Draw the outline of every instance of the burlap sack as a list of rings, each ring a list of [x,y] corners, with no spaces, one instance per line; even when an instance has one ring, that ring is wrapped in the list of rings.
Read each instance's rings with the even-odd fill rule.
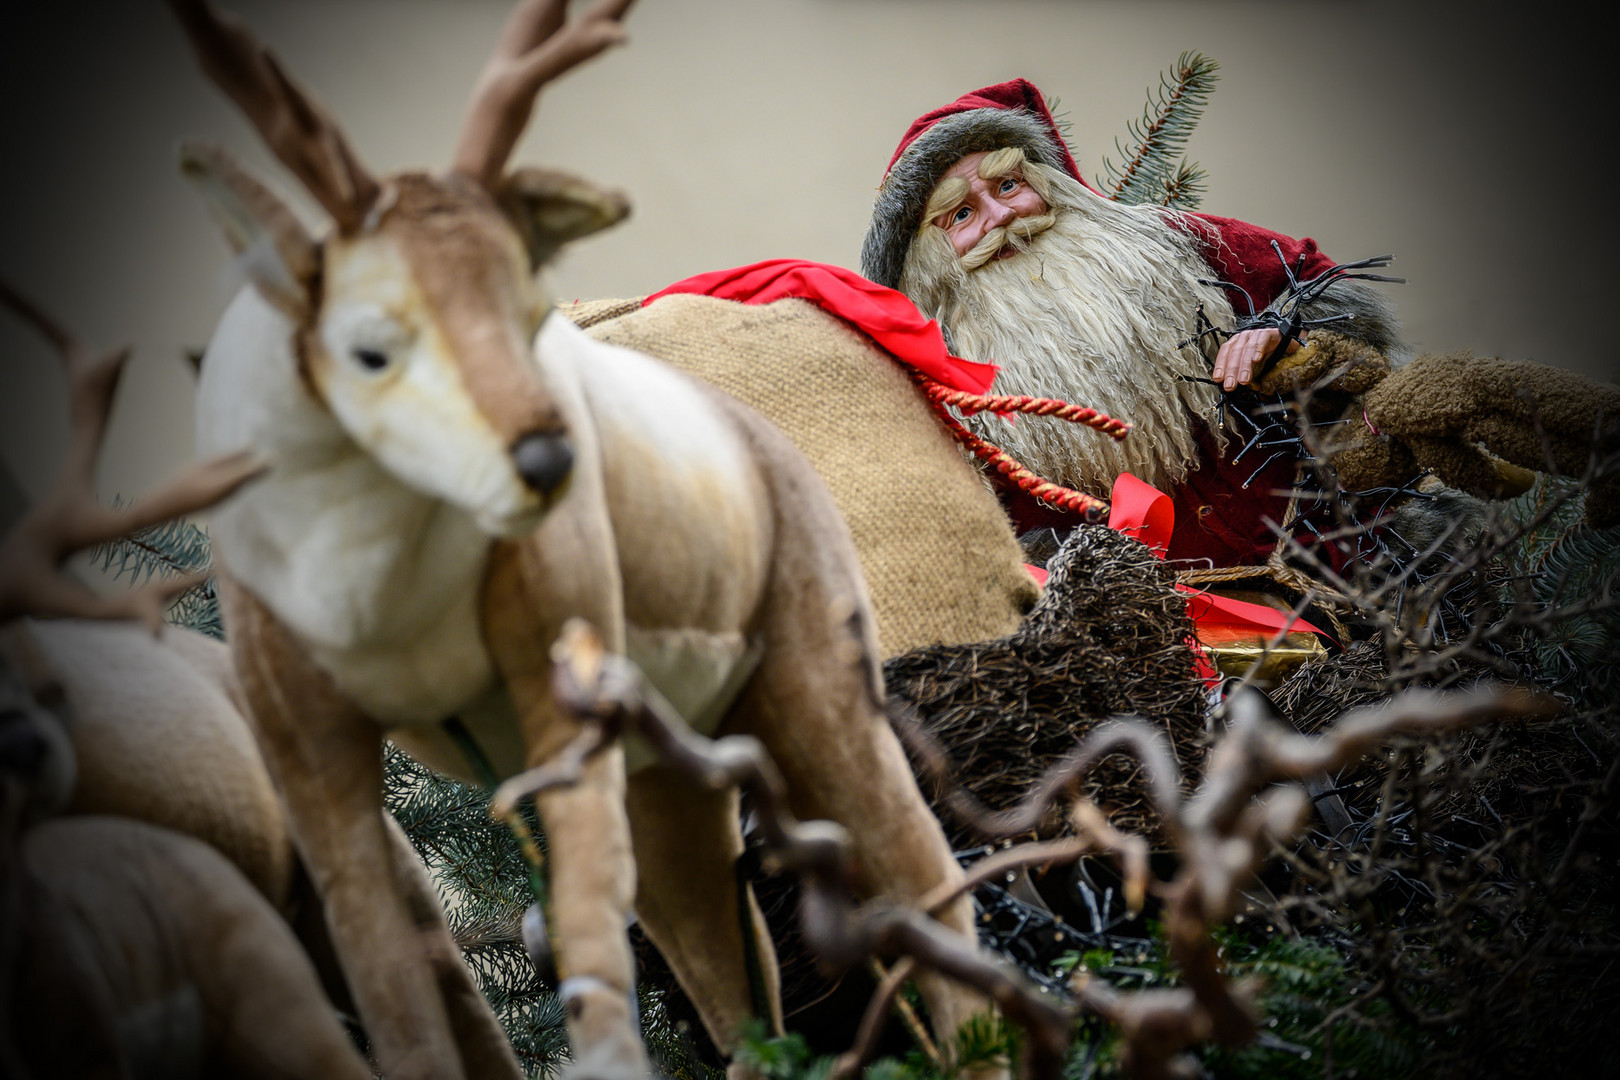
[[[802,450],[825,482],[850,527],[874,603],[882,652],[887,657],[928,645],[983,641],[1011,633],[1039,595],[1008,521],[990,490],[895,362],[856,330],[807,301],[789,300],[754,306],[705,296],[671,295],[643,308],[638,300],[597,300],[560,305],[559,310],[597,339],[655,356],[724,391],[763,414]]]

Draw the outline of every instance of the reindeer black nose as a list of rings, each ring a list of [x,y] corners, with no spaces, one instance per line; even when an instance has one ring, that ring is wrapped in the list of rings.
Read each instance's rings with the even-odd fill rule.
[[[543,496],[550,496],[566,481],[572,468],[574,457],[570,442],[565,432],[532,432],[518,439],[513,445],[511,451],[515,467],[527,486]]]

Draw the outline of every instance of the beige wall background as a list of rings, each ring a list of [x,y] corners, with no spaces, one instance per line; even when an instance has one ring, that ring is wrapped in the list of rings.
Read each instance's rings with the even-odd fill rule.
[[[1392,251],[1408,285],[1388,285],[1418,351],[1463,349],[1568,367],[1607,381],[1620,376],[1610,317],[1620,277],[1604,156],[1615,125],[1596,105],[1599,35],[1553,5],[1351,0],[641,0],[628,17],[631,42],[548,90],[514,160],[567,167],[628,191],[636,207],[629,223],[567,251],[551,275],[561,298],[642,295],[687,275],[773,257],[801,257],[855,267],[875,185],[901,133],[915,116],[972,88],[1023,74],[1059,100],[1082,171],[1095,178],[1162,71],[1184,50],[1201,50],[1223,65],[1212,103],[1189,149],[1211,174],[1203,209],[1314,238],[1341,261]],[[201,79],[162,3],[8,0],[0,17],[0,133],[5,149],[0,195],[0,269],[95,342],[135,344],[98,482],[104,498],[136,496],[190,460],[192,385],[183,350],[203,344],[233,290],[223,246],[174,167],[176,141],[189,135],[215,138],[288,188],[247,127]],[[447,162],[467,91],[509,7],[503,0],[235,0],[236,9],[340,118],[368,164],[378,171]],[[8,317],[0,325],[0,457],[29,497],[42,493],[67,443],[65,388],[49,352]]]

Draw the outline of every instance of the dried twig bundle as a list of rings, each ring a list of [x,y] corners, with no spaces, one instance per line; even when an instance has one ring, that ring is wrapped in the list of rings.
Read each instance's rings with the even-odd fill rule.
[[[960,788],[993,809],[1006,809],[1022,798],[1044,770],[1109,717],[1125,714],[1141,717],[1165,735],[1179,769],[1191,784],[1201,772],[1205,739],[1205,691],[1194,671],[1185,596],[1174,591],[1174,574],[1148,547],[1120,532],[1101,526],[1076,527],[1047,566],[1049,577],[1041,599],[1015,633],[989,642],[917,649],[888,660],[883,669],[891,698],[948,760],[949,779],[925,779],[924,790],[960,847],[979,842],[943,809],[944,783]],[[1116,826],[1161,840],[1137,763],[1116,757],[1087,775],[1085,795],[1107,807]],[[1062,813],[1055,811],[1031,829],[1036,836],[1051,837],[1070,831]],[[914,763],[925,772],[930,770],[913,745]]]

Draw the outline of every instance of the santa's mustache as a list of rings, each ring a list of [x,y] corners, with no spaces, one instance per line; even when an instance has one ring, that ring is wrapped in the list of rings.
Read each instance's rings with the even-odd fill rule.
[[[1007,225],[995,228],[986,233],[975,246],[959,258],[963,269],[970,272],[979,268],[997,257],[1005,246],[1012,245],[1015,252],[1026,251],[1034,238],[1052,227],[1058,219],[1056,213],[1048,213],[1017,218]]]

